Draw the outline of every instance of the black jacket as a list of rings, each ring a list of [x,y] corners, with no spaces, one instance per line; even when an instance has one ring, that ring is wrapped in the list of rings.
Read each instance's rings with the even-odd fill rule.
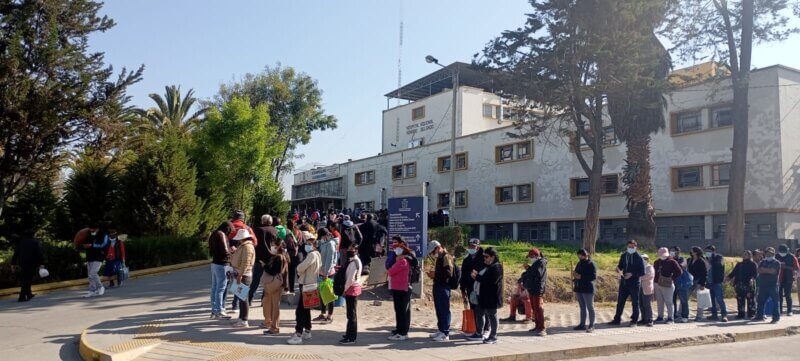
[[[725,272],[725,268],[724,261],[722,255],[714,254],[709,260],[711,267],[710,274],[711,280],[711,284],[721,284],[724,282]]]
[[[622,270],[623,275],[626,273],[630,273],[633,275],[628,279],[621,278],[622,284],[628,286],[635,286],[640,284],[640,277],[644,275],[645,271],[645,267],[644,262],[641,256],[638,252],[631,254],[625,252],[621,254],[617,269]]]
[[[546,286],[547,274],[547,258],[541,258],[535,262],[527,269],[524,281],[523,282],[525,289],[528,291],[529,295],[536,296],[544,295]]]
[[[434,273],[433,286],[449,287],[449,281],[453,275],[453,261],[451,256],[444,254],[437,257],[435,264]]]
[[[15,264],[24,269],[32,269],[44,264],[43,248],[41,240],[31,237],[21,238],[17,246],[12,257],[12,264]]]
[[[496,262],[486,267],[486,272],[482,275],[478,275],[475,281],[480,282],[480,292],[478,296],[478,304],[481,309],[497,309],[503,306],[503,270],[501,262]]]
[[[707,283],[708,275],[708,265],[704,259],[699,259],[691,258],[688,265],[688,270],[693,277],[694,281],[693,280],[694,284],[700,285],[705,287]]]
[[[595,263],[590,259],[578,261],[573,271],[582,277],[578,280],[574,280],[573,290],[577,293],[588,293],[593,294],[595,289],[595,281],[597,277],[597,269]]]
[[[468,255],[463,259],[461,269],[461,278],[459,283],[462,291],[468,294],[474,289],[474,281],[472,278],[471,274],[473,270],[479,271],[483,270],[486,266],[483,259],[483,249],[479,248],[473,256]]]
[[[274,241],[277,237],[277,229],[272,226],[261,226],[253,229],[254,235],[257,240],[255,247],[256,261],[262,261],[266,262],[270,255],[269,253],[269,249]]]
[[[375,239],[376,241],[376,235],[378,224],[375,220],[371,220],[365,222],[359,226],[359,229],[363,238],[361,246],[365,246],[359,249],[366,247],[370,249],[374,249]]]
[[[757,265],[753,260],[744,261],[738,262],[728,276],[729,278],[733,278],[736,285],[743,285],[747,286],[752,285],[754,280],[757,276]]]

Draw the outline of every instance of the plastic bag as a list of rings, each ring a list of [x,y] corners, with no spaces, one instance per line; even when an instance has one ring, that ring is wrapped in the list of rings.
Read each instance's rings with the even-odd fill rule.
[[[704,310],[712,307],[712,303],[711,299],[710,290],[706,288],[702,290],[697,289],[696,296],[698,305],[698,309]]]
[[[323,280],[323,281],[319,283],[319,292],[322,303],[326,305],[334,301],[338,298],[335,294],[333,290],[333,281],[330,277]]]
[[[38,273],[40,278],[45,278],[49,276],[49,271],[45,268],[40,268]]]

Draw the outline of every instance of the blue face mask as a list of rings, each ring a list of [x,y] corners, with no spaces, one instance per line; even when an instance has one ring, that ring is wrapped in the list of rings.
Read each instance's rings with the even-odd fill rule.
[[[628,254],[632,254],[636,252],[636,249],[634,248],[629,247],[628,249],[627,247],[627,252]]]
[[[306,244],[308,245],[305,245],[305,250],[308,254],[309,253],[313,251],[313,247],[314,246]]]

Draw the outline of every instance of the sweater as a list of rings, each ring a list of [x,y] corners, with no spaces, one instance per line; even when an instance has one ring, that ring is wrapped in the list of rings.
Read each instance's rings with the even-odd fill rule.
[[[705,259],[700,259],[692,258],[689,262],[688,270],[693,277],[695,285],[699,285],[705,287],[707,283],[709,266]]]
[[[255,260],[255,248],[252,243],[252,241],[248,239],[241,242],[230,258],[231,265],[239,275],[252,277],[252,270]]]
[[[479,272],[486,267],[483,257],[483,249],[479,248],[475,254],[466,256],[462,261],[461,272],[461,279],[459,283],[463,293],[469,294],[474,288],[474,281],[471,276],[472,271],[475,270]]]
[[[526,289],[531,296],[540,296],[544,294],[546,285],[547,275],[547,258],[540,258],[530,266],[526,272],[526,275],[523,281]]]
[[[216,230],[209,236],[208,241],[208,248],[212,258],[212,263],[218,265],[226,265],[229,261],[229,251],[228,253],[229,246],[227,241],[227,237],[222,231]]]
[[[775,256],[777,261],[781,262],[781,277],[779,281],[781,285],[791,285],[794,281],[794,276],[800,267],[798,265],[798,261],[796,257],[790,253],[787,253],[786,256],[782,256],[779,254]]]
[[[41,240],[31,237],[27,237],[20,240],[15,249],[12,258],[11,264],[20,266],[21,268],[28,269],[33,269],[44,264],[43,248]]]
[[[317,251],[313,251],[308,253],[302,262],[296,267],[297,278],[300,285],[309,285],[317,283],[317,278],[321,265],[320,253]]]
[[[758,275],[758,287],[762,289],[768,289],[770,288],[775,289],[778,285],[778,280],[780,279],[781,267],[781,263],[777,259],[770,261],[764,258],[759,264],[758,269],[770,269],[775,271],[775,273],[771,273],[769,274],[765,273]]]
[[[597,271],[596,264],[589,259],[580,261],[576,264],[574,272],[581,276],[581,278],[574,280],[573,289],[577,293],[586,293],[593,294],[595,287],[595,281],[597,277]]]
[[[277,237],[277,229],[272,226],[264,226],[260,227],[257,227],[253,230],[256,240],[255,244],[256,258],[259,261],[266,261],[269,257],[269,249],[272,244]]]
[[[360,260],[356,255],[349,260],[348,265],[346,270],[345,293],[348,296],[356,296],[360,295],[361,291],[361,280],[360,278],[362,270],[362,264]]]
[[[722,256],[718,254],[713,254],[709,261],[711,268],[709,274],[709,278],[708,282],[712,284],[722,284],[724,281],[725,273],[725,269],[724,260]]]
[[[656,260],[653,266],[656,271],[655,278],[655,282],[658,283],[660,278],[663,277],[671,278],[673,282],[677,281],[683,272],[682,268],[678,262],[672,258],[668,258],[664,260],[660,259]]]
[[[320,254],[321,262],[319,273],[322,276],[329,276],[335,273],[335,268],[337,256],[338,255],[337,250],[338,239],[334,238],[329,238],[326,240],[319,240],[319,245],[318,249]]]
[[[392,266],[387,272],[391,280],[390,285],[390,290],[403,291],[409,291],[409,283],[410,263],[406,257],[399,257]]]
[[[654,292],[654,285],[653,281],[655,276],[655,271],[653,266],[648,263],[645,266],[645,270],[644,274],[638,279],[641,283],[641,290],[644,295],[652,295]]]

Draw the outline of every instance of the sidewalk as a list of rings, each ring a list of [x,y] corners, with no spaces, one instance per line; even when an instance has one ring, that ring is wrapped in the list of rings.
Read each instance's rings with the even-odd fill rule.
[[[336,344],[345,330],[344,308],[336,308],[333,324],[313,324],[313,339],[300,346],[288,346],[285,341],[293,330],[294,308],[285,305],[281,312],[281,331],[286,335],[275,337],[263,336],[260,328],[232,329],[229,321],[210,320],[207,302],[195,299],[195,302],[153,313],[124,316],[103,322],[87,329],[81,337],[80,351],[85,360],[359,360],[555,360],[607,355],[646,349],[715,343],[736,342],[800,333],[800,316],[785,317],[777,325],[732,321],[724,324],[708,322],[640,327],[610,327],[603,325],[613,317],[613,310],[606,308],[598,309],[597,319],[598,327],[595,333],[576,332],[571,329],[577,322],[577,308],[573,305],[546,305],[546,315],[549,319],[549,336],[536,338],[527,331],[532,325],[520,323],[501,323],[497,345],[489,345],[466,341],[460,332],[453,332],[450,343],[434,343],[427,335],[435,331],[435,316],[422,305],[412,305],[412,331],[407,342],[391,342],[386,339],[394,324],[391,301],[375,306],[369,301],[359,302],[359,339],[355,346],[340,346]],[[258,325],[262,319],[260,305],[255,301],[250,313],[252,325]],[[460,329],[461,309],[453,309],[453,329]],[[506,307],[498,312],[499,317],[506,317],[508,311]],[[312,318],[319,313],[312,311]]]

